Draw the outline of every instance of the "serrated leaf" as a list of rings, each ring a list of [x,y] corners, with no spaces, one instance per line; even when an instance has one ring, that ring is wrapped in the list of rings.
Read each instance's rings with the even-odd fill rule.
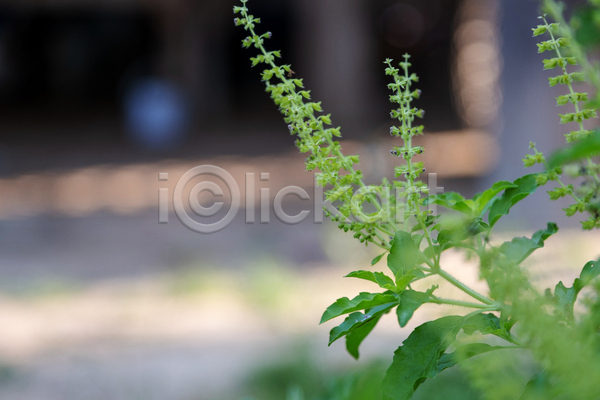
[[[518,237],[513,239],[512,241],[503,243],[500,247],[500,252],[506,256],[509,262],[519,264],[523,261],[537,249],[544,247],[545,240],[558,231],[558,226],[554,223],[548,223],[546,230],[539,230],[533,235],[531,239],[524,237]]]
[[[473,343],[460,346],[452,353],[446,353],[441,356],[438,362],[437,373],[439,373],[446,369],[450,368],[461,362],[474,356],[497,350],[503,349],[506,347],[493,346],[482,343]]]
[[[380,319],[382,317],[380,316],[373,318],[368,322],[357,328],[351,332],[346,335],[346,349],[355,359],[359,359],[359,346],[370,333],[374,328]]]
[[[395,289],[396,286],[393,280],[389,277],[381,272],[373,272],[369,271],[359,270],[360,271],[355,271],[345,276],[355,278],[366,280],[373,282],[380,286],[381,288],[388,289]]]
[[[384,314],[390,311],[394,307],[396,306],[396,302],[391,304],[385,304],[374,307],[365,312],[364,314],[360,312],[355,312],[351,314],[345,319],[343,323],[335,327],[330,331],[329,344],[330,345],[340,338],[355,331],[376,318],[380,318]]]
[[[389,303],[397,304],[398,300],[395,294],[381,293],[374,293],[362,292],[351,300],[346,297],[341,298],[327,308],[322,317],[320,322],[321,324],[336,317],[356,311],[363,310],[384,304],[391,304]]]
[[[395,277],[400,277],[404,275],[409,271],[419,266],[423,261],[422,254],[409,233],[403,231],[399,231],[395,234],[387,261],[388,266],[393,273]]]
[[[399,305],[397,309],[397,315],[399,324],[401,327],[405,327],[417,309],[428,301],[430,298],[429,294],[412,290],[404,290],[400,295],[400,300]]]
[[[492,228],[502,216],[507,215],[513,206],[534,192],[537,188],[536,178],[534,174],[526,175],[514,181],[514,187],[506,189],[502,195],[494,200],[490,208],[488,218],[489,224]]]
[[[433,321],[427,322],[416,328],[395,352],[392,364],[387,371],[381,387],[383,395],[383,400],[407,400],[411,398],[418,386],[428,378],[433,378],[437,373],[437,367],[440,357],[454,341],[462,326],[463,317],[455,316],[448,316]]]

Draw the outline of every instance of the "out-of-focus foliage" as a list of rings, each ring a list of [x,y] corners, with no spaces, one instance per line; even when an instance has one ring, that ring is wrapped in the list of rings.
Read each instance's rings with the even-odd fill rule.
[[[384,376],[387,367],[385,361],[374,361],[358,365],[350,370],[342,371],[329,371],[313,358],[309,357],[306,349],[299,347],[289,358],[257,369],[247,380],[240,391],[245,395],[238,400],[374,400],[381,399],[380,383]],[[454,369],[423,384],[415,398],[417,400],[478,400],[482,398],[478,390],[471,387],[467,374],[460,370]]]
[[[600,45],[600,3],[596,0],[591,0],[588,5],[579,8],[575,11],[570,23],[576,31],[576,38],[577,42],[586,47],[592,48]]]

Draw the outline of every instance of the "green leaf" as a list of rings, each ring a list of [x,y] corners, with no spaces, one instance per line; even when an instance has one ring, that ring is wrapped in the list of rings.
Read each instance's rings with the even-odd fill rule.
[[[484,334],[492,333],[494,331],[500,328],[500,319],[496,315],[489,313],[484,314],[477,314],[470,317],[466,319],[463,325],[463,330],[467,335],[471,335],[475,332],[478,331]]]
[[[404,275],[409,271],[419,266],[423,262],[422,254],[409,233],[403,231],[399,231],[395,234],[387,260],[388,266],[393,273],[395,277],[400,277]]]
[[[384,253],[374,258],[371,262],[371,266],[373,266],[379,262],[383,257],[386,253]]]
[[[557,307],[567,314],[568,316],[572,316],[574,304],[576,300],[578,293],[573,287],[569,288],[565,287],[561,280],[555,287],[554,295],[557,302]]]
[[[411,398],[418,386],[428,378],[433,378],[437,373],[437,368],[440,357],[454,341],[461,328],[464,318],[457,316],[448,316],[433,321],[427,322],[416,328],[395,352],[392,364],[387,371],[381,387],[383,394],[383,400],[407,400]]]
[[[550,171],[557,167],[583,159],[600,153],[600,132],[596,132],[584,139],[574,142],[568,146],[557,151],[548,159],[548,171]]]
[[[346,335],[346,349],[355,359],[359,359],[359,346],[370,333],[374,328],[380,319],[382,317],[380,316],[372,318],[369,322],[364,324],[347,334]]]
[[[345,319],[343,323],[338,326],[333,328],[330,332],[329,345],[344,336],[355,331],[376,318],[379,319],[384,314],[390,311],[397,304],[385,304],[374,307],[364,312],[366,313],[356,312],[351,314]]]
[[[506,256],[509,262],[513,262],[519,264],[523,261],[537,249],[544,247],[545,240],[558,231],[558,226],[554,223],[548,223],[546,230],[539,230],[533,235],[531,239],[524,237],[519,237],[515,238],[510,242],[506,242],[501,245],[499,250]]]
[[[534,192],[538,187],[534,173],[521,177],[514,181],[514,187],[506,189],[502,195],[494,200],[490,208],[488,219],[490,225],[492,228],[501,217],[508,214],[510,210],[514,205]]]
[[[472,215],[472,209],[470,205],[471,200],[466,200],[463,196],[455,192],[448,192],[439,194],[426,198],[424,202],[425,205],[433,204],[437,204],[443,207],[454,210],[467,215],[470,216]]]
[[[373,272],[369,271],[359,270],[360,271],[355,271],[345,276],[347,277],[351,277],[370,281],[375,283],[381,287],[381,288],[388,289],[392,290],[396,288],[394,281],[389,277],[381,272]]]
[[[482,343],[472,343],[460,346],[452,353],[446,353],[441,356],[438,362],[437,373],[439,373],[446,369],[450,368],[461,362],[474,356],[489,352],[491,351],[504,349],[506,347],[492,346]]]
[[[425,275],[423,271],[419,269],[414,269],[409,271],[404,275],[400,276],[396,278],[396,290],[401,291],[405,290],[408,285],[416,278],[423,278]]]
[[[600,275],[600,261],[595,262],[590,262],[585,265],[580,274],[580,277],[575,280],[573,287],[567,288],[561,281],[555,286],[554,295],[557,307],[569,317],[573,317],[573,311],[574,305],[581,290],[595,278]]]
[[[579,278],[575,280],[574,285],[578,292],[591,282],[591,280],[595,278],[600,275],[600,260],[595,262],[588,262],[583,268]]]
[[[405,327],[409,321],[412,317],[415,311],[422,305],[427,302],[430,298],[429,294],[412,290],[406,290],[400,294],[400,301],[399,305],[397,309],[397,315],[400,327]]]
[[[389,303],[398,304],[398,299],[395,294],[379,293],[373,293],[363,292],[351,300],[346,297],[341,298],[327,308],[322,317],[320,322],[321,324],[336,317],[356,311],[363,310],[384,304],[391,304]]]
[[[473,200],[475,201],[476,209],[476,214],[481,217],[485,214],[492,205],[492,201],[496,196],[498,194],[504,190],[517,187],[515,183],[507,181],[500,181],[493,184],[491,188],[486,190],[482,193],[475,196]]]
[[[480,216],[474,219],[469,219],[448,229],[444,229],[440,231],[436,239],[437,242],[445,249],[453,247],[455,243],[459,243],[465,239],[476,235],[482,232],[486,232],[490,229],[489,225],[484,222]]]
[[[468,318],[463,325],[463,332],[468,335],[471,335],[477,331],[484,335],[494,335],[510,342],[514,341],[509,332],[512,324],[507,322],[502,325],[499,317],[491,313],[487,313],[485,314],[477,314]]]

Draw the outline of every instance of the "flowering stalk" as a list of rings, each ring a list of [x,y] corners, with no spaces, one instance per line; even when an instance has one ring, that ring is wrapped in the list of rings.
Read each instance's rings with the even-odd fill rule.
[[[317,169],[321,172],[317,174],[317,184],[324,187],[328,185],[333,187],[326,192],[326,199],[331,202],[339,202],[336,215],[325,209],[326,215],[339,224],[340,229],[354,232],[357,239],[362,243],[372,243],[386,250],[390,250],[390,243],[383,237],[393,235],[397,228],[393,221],[388,218],[383,221],[379,218],[368,218],[377,215],[389,215],[389,209],[385,209],[386,202],[378,202],[373,194],[385,195],[384,187],[390,187],[385,180],[383,186],[373,187],[364,184],[362,172],[353,167],[360,162],[358,155],[346,156],[342,153],[340,143],[333,139],[341,136],[340,128],[325,128],[332,123],[330,114],[318,116],[314,114],[322,111],[321,102],[310,102],[310,91],[303,90],[303,79],[293,79],[294,73],[289,65],[277,65],[274,59],[282,57],[279,51],[267,51],[264,46],[264,40],[271,37],[270,32],[260,35],[256,34],[255,28],[260,19],[248,14],[247,0],[241,0],[243,5],[234,7],[234,13],[240,13],[242,18],[234,19],[236,26],[242,26],[251,34],[242,41],[244,48],[254,46],[262,53],[251,59],[253,65],[266,64],[268,68],[263,71],[262,76],[267,91],[284,116],[291,134],[297,136],[296,145],[302,153],[309,153],[306,163],[308,171]],[[369,214],[363,212],[361,204],[366,200],[377,208],[378,212]],[[366,217],[361,222],[349,221],[353,211]],[[272,84],[273,78],[277,78],[280,82]],[[353,185],[359,188],[356,192]]]
[[[336,207],[339,214],[334,214],[326,210],[326,216],[339,223],[339,227],[345,231],[352,231],[361,243],[372,243],[388,251],[392,250],[394,241],[385,238],[392,238],[400,231],[391,217],[393,208],[394,214],[402,212],[404,216],[404,232],[423,231],[423,235],[418,235],[418,247],[424,239],[433,255],[428,256],[418,248],[416,250],[418,262],[414,266],[422,272],[415,275],[405,284],[424,278],[421,273],[439,276],[469,295],[487,305],[494,304],[491,300],[473,290],[441,269],[439,262],[440,256],[432,236],[434,218],[426,211],[421,211],[422,195],[429,193],[426,184],[418,179],[425,171],[423,163],[414,161],[413,157],[424,153],[423,147],[413,145],[412,138],[423,133],[423,126],[413,126],[415,119],[424,117],[424,110],[412,107],[412,101],[420,97],[420,91],[411,89],[413,83],[418,81],[417,75],[409,72],[409,55],[405,55],[400,65],[402,71],[392,66],[392,60],[386,60],[386,74],[393,77],[394,81],[387,86],[394,92],[389,99],[399,107],[391,111],[391,117],[400,121],[399,126],[391,127],[390,134],[402,138],[403,146],[395,146],[390,153],[403,159],[406,164],[395,167],[395,176],[404,180],[389,182],[384,179],[381,186],[368,186],[364,184],[361,171],[353,168],[360,161],[357,155],[346,156],[342,153],[340,144],[332,138],[340,136],[340,128],[325,128],[332,123],[329,115],[314,115],[322,110],[320,103],[310,102],[310,92],[303,89],[303,80],[293,78],[294,73],[289,65],[277,65],[274,60],[282,56],[279,51],[266,51],[263,41],[271,37],[270,32],[260,35],[256,34],[255,27],[260,20],[249,14],[246,6],[247,0],[241,0],[242,6],[234,6],[234,13],[242,15],[234,20],[236,26],[242,26],[251,34],[241,42],[245,48],[254,47],[260,50],[260,55],[251,58],[252,65],[266,64],[268,68],[263,71],[262,76],[267,91],[284,116],[291,134],[297,136],[296,144],[300,151],[309,154],[306,163],[308,171],[318,169],[317,183],[322,186],[332,186],[325,194],[328,201],[341,203]],[[379,210],[375,213],[365,213],[361,205],[366,201],[375,206]],[[357,222],[348,220],[352,214],[361,216],[363,221]],[[381,195],[386,201],[379,203],[373,194]],[[397,196],[389,195],[392,188],[397,190]],[[275,84],[271,83],[274,77],[280,81]],[[398,277],[403,282],[407,277]]]
[[[598,92],[597,97],[600,93],[600,72],[597,66],[592,65],[582,45],[576,41],[571,41],[569,44],[571,52],[580,65],[584,73],[586,78]],[[543,7],[544,9],[558,25],[557,27],[563,36],[569,38],[574,38],[576,34],[574,30],[565,19],[564,14],[564,3],[553,0],[543,0]],[[598,1],[591,0],[590,3],[593,7],[600,8]]]
[[[574,105],[574,112],[560,114],[561,125],[574,122],[578,124],[578,130],[572,131],[565,136],[568,143],[582,140],[588,138],[593,132],[584,128],[583,121],[598,117],[594,109],[579,106],[582,102],[589,102],[588,93],[575,92],[572,83],[586,80],[584,74],[579,72],[569,73],[568,65],[577,65],[579,60],[575,57],[563,56],[561,49],[571,49],[571,39],[564,37],[556,37],[555,33],[560,28],[560,23],[548,23],[544,15],[542,18],[543,24],[532,30],[534,38],[547,33],[551,38],[538,44],[538,53],[553,51],[557,56],[543,61],[545,70],[559,68],[563,71],[561,75],[549,78],[549,82],[551,87],[561,84],[568,88],[568,94],[558,96],[556,100],[558,106],[564,106],[570,103]],[[545,173],[538,174],[537,179],[539,185],[543,185],[552,180],[557,182],[560,186],[548,192],[551,200],[556,200],[569,195],[575,199],[576,203],[564,209],[567,215],[571,216],[579,212],[587,211],[591,214],[590,218],[582,223],[584,229],[589,230],[600,226],[600,214],[597,203],[600,190],[600,181],[598,177],[600,166],[592,161],[588,155],[585,164],[565,166],[565,171],[574,178],[585,177],[585,183],[576,189],[571,185],[565,185],[560,178],[563,168],[559,167]],[[529,167],[539,163],[547,165],[544,155],[535,148],[535,144],[531,143],[530,147],[536,153],[527,155],[524,160],[525,166]]]
[[[396,186],[402,189],[401,193],[406,196],[407,204],[405,211],[404,220],[408,222],[410,217],[413,216],[420,220],[424,217],[420,212],[421,195],[429,192],[427,186],[421,181],[416,181],[425,170],[423,162],[413,162],[415,155],[424,153],[424,147],[413,147],[412,138],[423,133],[424,126],[412,126],[416,117],[422,118],[425,111],[411,107],[412,100],[420,97],[420,90],[411,90],[412,82],[419,82],[416,74],[409,75],[410,55],[406,54],[403,61],[400,65],[403,70],[403,75],[399,75],[399,70],[392,66],[392,60],[388,58],[385,62],[388,66],[385,72],[395,80],[387,86],[395,93],[390,96],[390,101],[399,105],[398,109],[392,110],[391,117],[399,120],[401,126],[390,128],[390,133],[394,136],[403,138],[404,147],[394,147],[392,154],[401,158],[405,161],[405,165],[395,167],[395,178],[403,177],[405,181],[395,182]]]

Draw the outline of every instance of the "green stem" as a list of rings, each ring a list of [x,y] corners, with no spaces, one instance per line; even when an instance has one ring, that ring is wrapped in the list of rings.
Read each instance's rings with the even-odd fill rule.
[[[490,305],[496,304],[490,299],[480,294],[476,291],[472,289],[455,278],[440,268],[437,272],[437,274],[450,283],[459,289],[468,294],[472,297],[485,304]]]
[[[386,238],[383,238],[379,232],[375,231],[376,236],[380,239],[382,243],[386,243],[388,242],[384,239]]]
[[[428,302],[443,305],[451,305],[464,307],[478,309],[477,313],[478,312],[489,311],[498,311],[499,309],[497,306],[491,307],[488,305],[462,301],[446,299],[439,298],[435,296],[431,296],[431,300]]]

